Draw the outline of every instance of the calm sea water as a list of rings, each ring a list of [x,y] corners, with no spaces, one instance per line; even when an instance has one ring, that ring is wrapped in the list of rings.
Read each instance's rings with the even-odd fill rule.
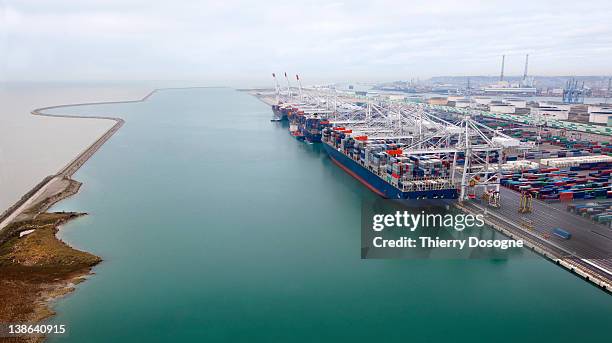
[[[289,136],[286,129],[270,122],[271,109],[250,95],[229,89],[194,89],[161,91],[144,103],[87,106],[58,109],[55,113],[118,114],[126,118],[126,125],[74,176],[85,184],[78,195],[57,205],[54,209],[84,211],[91,214],[65,226],[60,235],[70,244],[105,258],[91,279],[77,287],[77,291],[56,303],[53,323],[68,324],[70,336],[50,338],[51,342],[362,342],[373,341],[396,342],[544,342],[607,341],[612,313],[612,297],[541,258],[513,258],[506,260],[360,260],[360,202],[374,195],[329,161],[319,146],[302,144]]]

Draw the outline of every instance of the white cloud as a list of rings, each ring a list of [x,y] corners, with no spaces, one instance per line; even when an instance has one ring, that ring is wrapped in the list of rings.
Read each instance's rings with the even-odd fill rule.
[[[7,80],[158,79],[181,79],[206,80],[212,83],[266,83],[270,72],[297,71],[307,80],[326,80],[403,79],[436,75],[497,74],[500,54],[508,54],[508,73],[521,74],[524,53],[531,54],[530,70],[536,74],[611,74],[610,54],[612,50],[612,4],[607,1],[592,1],[578,5],[573,1],[349,1],[343,2],[311,1],[135,1],[101,0],[79,2],[66,0],[50,1],[30,0],[0,1],[0,47],[3,51],[0,72]]]

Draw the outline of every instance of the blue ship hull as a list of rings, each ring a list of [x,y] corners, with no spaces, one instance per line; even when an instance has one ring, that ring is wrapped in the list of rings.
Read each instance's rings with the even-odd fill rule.
[[[276,119],[275,121],[283,121],[288,119],[287,115],[288,113],[289,112],[285,109],[280,108],[279,105],[272,105],[272,110]]]
[[[320,134],[313,134],[307,131],[304,132],[305,139],[309,142],[313,143],[317,143],[321,142],[322,135]]]
[[[383,198],[392,199],[435,199],[438,201],[443,201],[447,199],[456,199],[458,195],[457,189],[430,190],[424,191],[404,192],[384,180],[374,173],[326,143],[323,142],[324,149],[335,164],[362,183],[369,189]]]

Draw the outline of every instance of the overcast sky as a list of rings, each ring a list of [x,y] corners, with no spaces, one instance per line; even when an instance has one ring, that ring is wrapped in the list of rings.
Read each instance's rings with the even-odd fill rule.
[[[300,74],[305,83],[327,81],[395,80],[440,75],[495,75],[499,73],[501,54],[507,54],[506,74],[522,74],[525,53],[530,53],[530,73],[540,75],[612,75],[612,1],[541,1],[537,0],[471,1],[300,1],[294,0],[272,1],[210,1],[96,0],[90,1],[0,0],[0,77],[6,80],[175,80],[179,79],[202,80],[211,84],[265,85],[270,82],[270,72]]]

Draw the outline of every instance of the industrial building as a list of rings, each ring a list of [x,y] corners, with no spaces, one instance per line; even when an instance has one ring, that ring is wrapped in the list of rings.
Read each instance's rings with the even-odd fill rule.
[[[475,103],[481,105],[488,105],[494,100],[490,97],[482,96],[476,96],[472,98]]]
[[[501,113],[510,114],[515,113],[516,107],[512,105],[504,103],[498,102],[500,103],[491,103],[489,106],[489,111],[495,113]]]
[[[561,108],[554,106],[542,106],[538,107],[531,107],[531,115],[537,118],[538,117],[543,119],[548,118],[563,120],[567,120],[569,116],[569,110]]]
[[[505,55],[503,55],[502,58],[501,70],[499,82],[484,88],[481,90],[486,94],[513,94],[534,95],[537,93],[537,89],[533,85],[533,78],[528,76],[528,59],[529,55],[526,56],[524,71],[523,77],[521,82],[517,84],[512,84],[504,79]]]
[[[599,111],[593,111],[589,113],[589,122],[597,124],[604,124],[608,125],[609,120],[612,116],[612,110],[603,110]]]
[[[504,99],[504,102],[515,107],[520,108],[526,108],[527,106],[527,102],[525,99],[517,98],[508,98]]]
[[[448,98],[446,97],[432,97],[427,100],[427,102],[428,104],[433,105],[447,105],[448,103]]]

